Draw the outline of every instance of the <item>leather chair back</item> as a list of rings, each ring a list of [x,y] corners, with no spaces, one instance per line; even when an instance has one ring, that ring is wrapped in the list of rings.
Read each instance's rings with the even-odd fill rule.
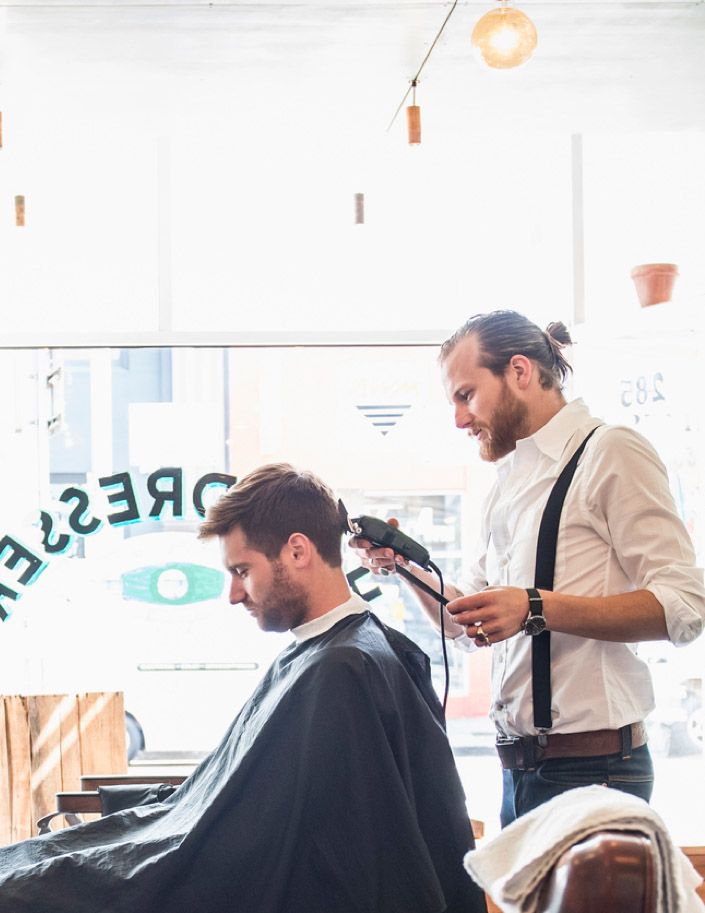
[[[656,907],[654,849],[650,841],[641,834],[611,831],[599,833],[573,846],[562,855],[548,879],[538,909],[540,913],[655,913]]]

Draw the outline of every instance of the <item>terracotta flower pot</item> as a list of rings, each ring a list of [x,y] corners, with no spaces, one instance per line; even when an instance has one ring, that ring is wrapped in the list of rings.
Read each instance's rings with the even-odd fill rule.
[[[678,275],[678,269],[675,264],[661,263],[638,265],[631,270],[631,277],[634,282],[641,306],[646,307],[659,303],[670,301],[675,280]]]

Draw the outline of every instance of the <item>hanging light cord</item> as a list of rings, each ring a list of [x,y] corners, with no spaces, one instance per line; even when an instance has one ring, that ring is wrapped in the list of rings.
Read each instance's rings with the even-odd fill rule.
[[[452,5],[422,62],[416,74],[411,81],[410,85],[400,102],[387,128],[387,132],[390,130],[409,95],[412,90],[416,88],[420,75],[424,67],[442,34],[446,25],[457,6],[458,0],[454,0]]]

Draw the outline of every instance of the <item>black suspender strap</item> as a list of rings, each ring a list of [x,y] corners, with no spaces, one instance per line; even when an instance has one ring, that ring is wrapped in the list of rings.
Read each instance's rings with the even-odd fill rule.
[[[558,532],[561,514],[566,495],[576,470],[578,462],[590,438],[597,429],[595,427],[582,442],[562,471],[549,495],[540,523],[538,538],[534,585],[536,589],[553,590]],[[534,713],[534,727],[544,730],[551,728],[550,631],[544,631],[532,638],[532,693]]]

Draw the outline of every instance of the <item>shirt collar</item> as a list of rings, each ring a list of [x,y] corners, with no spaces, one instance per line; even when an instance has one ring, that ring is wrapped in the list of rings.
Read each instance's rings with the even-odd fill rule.
[[[366,601],[356,594],[352,594],[347,601],[324,614],[291,630],[297,642],[300,643],[324,633],[331,628],[339,621],[351,614],[360,614],[368,610],[368,605]]]
[[[517,452],[523,452],[526,448],[533,447],[553,460],[558,461],[564,452],[565,448],[575,431],[590,419],[590,413],[583,400],[578,398],[565,405],[544,425],[529,437],[517,442]]]

